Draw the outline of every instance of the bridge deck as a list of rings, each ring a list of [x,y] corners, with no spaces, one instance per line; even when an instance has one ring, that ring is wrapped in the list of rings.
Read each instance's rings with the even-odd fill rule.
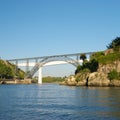
[[[32,60],[38,59],[49,58],[56,57],[60,57],[64,56],[62,57],[67,56],[72,56],[70,57],[74,56],[78,56],[84,53],[75,53],[73,54],[66,54],[58,55],[48,56],[36,57],[24,58],[12,59],[6,60],[9,61],[15,61],[19,60],[17,61],[28,60]],[[96,53],[94,52],[86,52],[83,54],[89,55],[93,53]]]

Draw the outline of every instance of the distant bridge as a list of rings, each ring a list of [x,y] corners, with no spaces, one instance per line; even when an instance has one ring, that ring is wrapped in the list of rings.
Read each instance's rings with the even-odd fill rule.
[[[68,63],[74,65],[76,67],[80,64],[81,60],[80,62],[80,56],[81,54],[85,54],[88,58],[89,60],[89,56],[94,53],[96,52],[87,52],[85,53],[79,53],[69,54],[57,55],[51,56],[35,57],[28,58],[12,59],[6,61],[8,61],[15,64],[16,66],[15,70],[17,73],[18,67],[23,66],[27,67],[26,68],[26,73],[27,73],[26,77],[29,78],[33,77],[33,76],[38,70],[38,83],[41,84],[42,84],[42,67],[48,65],[63,64]],[[32,68],[30,71],[29,67],[32,66]]]

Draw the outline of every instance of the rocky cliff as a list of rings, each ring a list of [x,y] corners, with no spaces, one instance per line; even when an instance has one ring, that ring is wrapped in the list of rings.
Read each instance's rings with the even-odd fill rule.
[[[110,86],[115,86],[119,87],[118,86],[120,87],[120,80],[109,80],[108,78],[108,74],[111,70],[116,69],[119,73],[120,71],[120,61],[116,61],[111,64],[103,65],[99,65],[99,67],[97,71],[98,72],[88,73],[79,73],[73,76],[71,76],[65,79],[65,81],[60,84],[67,85],[82,86],[97,86],[101,87]]]

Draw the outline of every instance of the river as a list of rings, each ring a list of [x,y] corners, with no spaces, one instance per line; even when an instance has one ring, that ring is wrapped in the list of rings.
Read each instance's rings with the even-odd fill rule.
[[[57,84],[44,84],[42,85],[32,84],[30,85],[0,85],[0,120],[120,120],[120,88],[118,87],[114,88],[113,86],[112,88],[106,87],[77,87],[61,86]]]

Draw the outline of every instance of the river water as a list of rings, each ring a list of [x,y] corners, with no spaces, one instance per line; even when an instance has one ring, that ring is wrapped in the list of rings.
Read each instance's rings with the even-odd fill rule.
[[[39,85],[35,84],[33,85],[0,85],[0,120],[120,120],[120,89],[118,86],[117,88],[111,87],[113,88],[105,87],[75,87],[61,86],[57,84],[47,84]]]

